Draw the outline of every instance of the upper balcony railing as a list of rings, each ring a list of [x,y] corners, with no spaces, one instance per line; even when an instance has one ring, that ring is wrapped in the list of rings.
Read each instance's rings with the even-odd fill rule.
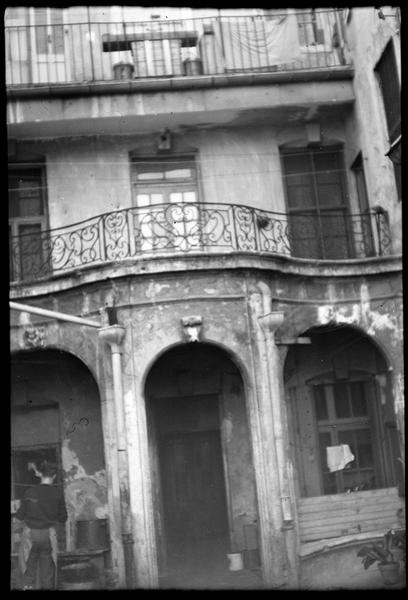
[[[281,13],[277,12],[267,16],[246,16],[197,18],[174,21],[124,22],[90,22],[47,25],[5,26],[6,61],[6,82],[8,86],[37,86],[53,84],[104,82],[123,79],[175,77],[321,69],[328,70],[346,63],[342,50],[343,46],[340,11],[323,9],[297,11],[291,9]]]
[[[289,215],[266,211],[246,206],[220,203],[173,203],[130,208],[100,215],[82,222],[52,230],[10,238],[10,275],[12,281],[31,282],[89,267],[125,261],[131,259],[173,256],[239,253],[273,256],[299,257],[306,259],[329,261],[364,258],[391,254],[391,239],[387,213],[383,211],[369,211],[363,214],[350,214],[339,209],[319,213],[305,212]]]

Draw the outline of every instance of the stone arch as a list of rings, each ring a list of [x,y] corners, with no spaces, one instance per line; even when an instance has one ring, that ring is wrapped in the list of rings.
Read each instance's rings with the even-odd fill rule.
[[[198,343],[201,345],[213,346],[225,352],[231,361],[237,368],[244,382],[246,392],[252,388],[251,380],[249,372],[244,362],[237,353],[233,352],[229,347],[218,341],[206,338],[206,340]],[[154,364],[158,361],[168,352],[178,347],[185,346],[184,342],[177,341],[161,348],[155,355],[150,358],[140,379],[140,389],[144,392],[147,379]]]
[[[27,350],[21,349],[12,353],[11,362],[12,386],[12,451],[18,456],[23,472],[19,472],[16,477],[25,476],[24,471],[28,456],[36,456],[36,448],[41,448],[55,455],[59,468],[60,483],[63,487],[68,514],[67,528],[61,527],[62,547],[72,551],[76,544],[76,521],[81,520],[105,520],[108,515],[108,496],[105,463],[104,439],[102,425],[101,399],[97,380],[88,365],[74,354],[60,348],[47,347]]]
[[[189,546],[192,553],[190,567],[204,553],[224,562],[227,552],[245,550],[244,526],[254,527],[257,520],[257,505],[246,397],[247,385],[237,358],[221,344],[206,341],[198,343],[172,344],[161,351],[149,365],[143,380],[143,385],[147,418],[149,447],[157,546],[159,550],[159,571],[167,567],[172,572],[175,556],[183,545]],[[190,577],[187,566],[183,577]],[[188,562],[190,557],[183,557]]]
[[[311,346],[294,345],[287,351],[284,367],[284,377],[289,420],[289,433],[297,475],[296,479],[297,493],[301,496],[318,496],[333,493],[343,493],[350,489],[375,489],[383,487],[394,487],[402,483],[402,474],[398,462],[399,448],[397,424],[388,358],[380,346],[361,328],[340,324],[297,328],[297,334],[311,338]],[[355,458],[348,471],[328,472],[325,451],[327,446],[338,446],[342,444],[349,445]]]

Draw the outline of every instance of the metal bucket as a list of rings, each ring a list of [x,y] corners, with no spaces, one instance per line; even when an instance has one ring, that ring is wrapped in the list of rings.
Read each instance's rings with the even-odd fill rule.
[[[105,548],[107,548],[109,544],[108,533],[108,525],[106,519],[98,519],[94,520],[78,520],[76,523],[76,548],[79,549],[95,550]]]
[[[114,79],[117,80],[123,80],[132,79],[134,70],[134,66],[132,63],[120,62],[113,65]]]
[[[197,58],[195,59],[187,59],[184,61],[185,73],[188,76],[202,75],[203,73],[203,65],[201,60]]]

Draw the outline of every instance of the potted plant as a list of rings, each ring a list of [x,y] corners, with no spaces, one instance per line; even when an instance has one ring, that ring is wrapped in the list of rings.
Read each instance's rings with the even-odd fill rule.
[[[398,530],[390,529],[384,536],[383,542],[378,542],[363,546],[358,552],[357,556],[362,557],[362,562],[364,569],[368,569],[373,563],[378,562],[378,567],[386,584],[392,584],[397,583],[399,579],[400,563],[397,557],[399,555],[405,558],[405,530]]]

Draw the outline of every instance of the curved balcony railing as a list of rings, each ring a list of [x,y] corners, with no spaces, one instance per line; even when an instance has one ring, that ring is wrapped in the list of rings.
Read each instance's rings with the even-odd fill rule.
[[[218,203],[173,203],[131,208],[103,214],[76,224],[39,233],[10,237],[10,265],[12,281],[31,281],[91,266],[137,258],[172,255],[223,253],[237,252],[285,256],[328,261],[386,255],[391,253],[391,240],[387,213],[383,211],[372,211],[361,214],[349,214],[337,209],[318,214],[303,212],[290,215],[261,210],[247,206]]]

